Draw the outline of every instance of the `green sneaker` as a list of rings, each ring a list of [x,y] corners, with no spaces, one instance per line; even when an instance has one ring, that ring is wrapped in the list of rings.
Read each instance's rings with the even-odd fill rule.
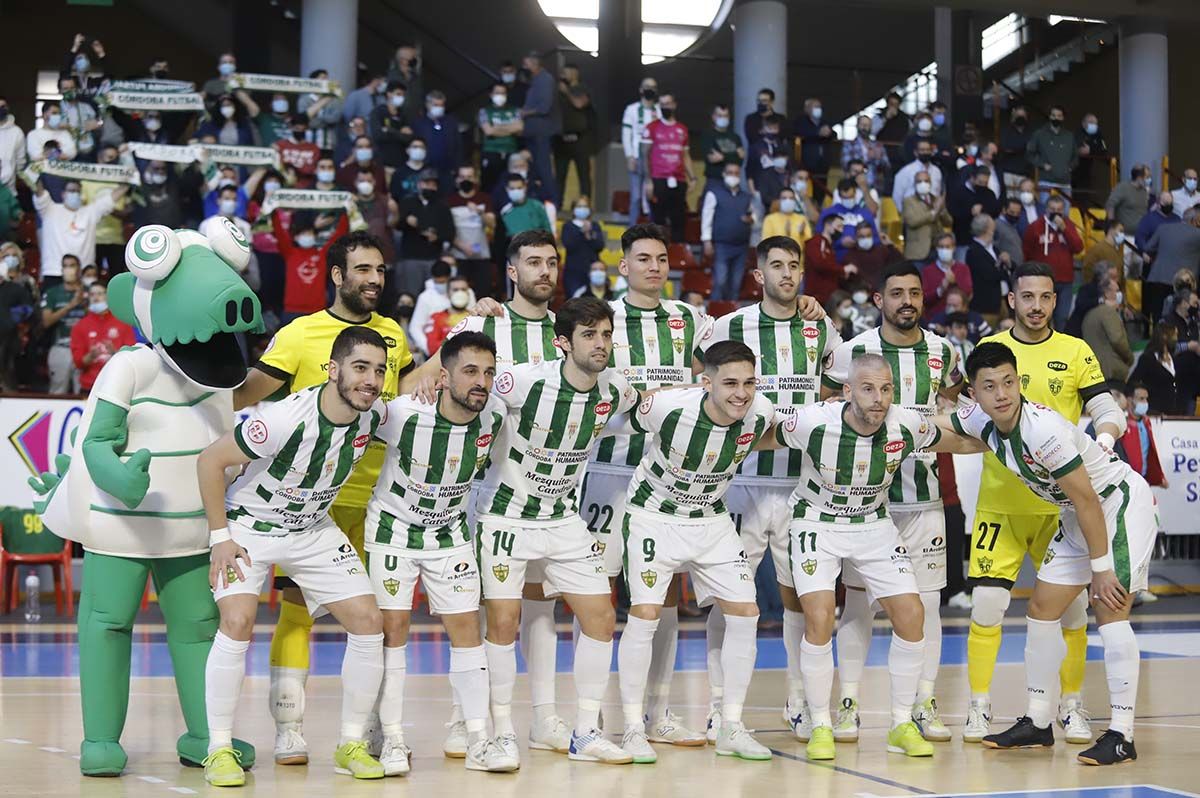
[[[350,741],[339,746],[335,753],[335,772],[342,775],[351,775],[357,779],[382,779],[385,775],[384,767],[379,761],[368,754],[365,741]]]
[[[915,722],[909,721],[895,727],[889,732],[887,740],[889,753],[902,753],[911,757],[921,757],[932,756],[934,749],[933,745],[922,736]]]
[[[835,743],[832,729],[828,726],[816,726],[812,729],[810,738],[806,746],[807,759],[812,760],[831,760],[835,758]]]
[[[245,785],[245,774],[240,764],[240,753],[231,747],[225,747],[217,750],[207,756],[203,761],[206,782],[216,787],[239,787]]]
[[[860,722],[857,700],[849,698],[843,698],[833,723],[833,737],[838,742],[858,742]]]

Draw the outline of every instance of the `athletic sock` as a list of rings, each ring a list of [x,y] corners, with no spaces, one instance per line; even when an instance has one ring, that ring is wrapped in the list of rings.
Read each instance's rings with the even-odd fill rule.
[[[941,594],[937,591],[921,592],[920,596],[924,609],[924,625],[923,630],[925,647],[923,665],[917,689],[916,702],[920,703],[934,696],[935,684],[939,669],[942,650],[942,625],[940,615]]]
[[[617,652],[619,684],[625,727],[644,728],[643,715],[643,702],[650,665],[654,635],[659,624],[659,620],[646,620],[630,614],[627,619]]]
[[[305,687],[309,671],[304,669],[270,666],[269,706],[271,714],[278,728],[297,728],[303,720],[306,701]]]
[[[833,648],[832,639],[823,645],[813,645],[806,636],[801,639],[801,655],[800,662],[805,691],[814,727],[821,726],[832,727],[830,708],[830,698],[834,671]]]
[[[725,617],[719,605],[715,603],[711,607],[706,622],[706,660],[708,677],[710,689],[710,702],[715,705],[719,705],[723,699],[725,681],[721,663],[722,649],[726,628]]]
[[[489,707],[489,678],[487,654],[483,645],[466,648],[450,647],[450,665],[449,680],[461,707],[468,734],[469,741],[473,743],[485,736]]]
[[[652,645],[652,654],[648,678],[646,704],[646,713],[652,722],[665,716],[669,708],[671,682],[674,675],[678,637],[678,607],[662,607],[659,623]]]
[[[384,673],[379,710],[381,729],[385,737],[403,736],[402,720],[403,712],[404,688],[406,673],[406,645],[397,647],[385,647],[383,651]]]
[[[206,710],[209,733],[209,753],[232,746],[232,726],[244,678],[246,656],[250,641],[237,641],[230,638],[218,629],[208,656],[205,670]]]
[[[800,667],[800,650],[805,628],[805,618],[802,612],[789,610],[785,608],[783,612],[783,640],[787,662],[787,680],[789,700],[799,704],[804,702],[805,696],[803,680]]]
[[[1129,740],[1133,740],[1134,717],[1139,678],[1140,654],[1138,643],[1129,621],[1125,620],[1099,626],[1099,632],[1104,645],[1105,667],[1110,696],[1111,717],[1109,728],[1120,732]]]
[[[341,674],[343,686],[343,697],[341,731],[341,743],[362,740],[368,718],[378,698],[384,671],[383,652],[384,634],[380,633],[372,635],[347,634],[347,643],[342,665]]]
[[[271,641],[269,660],[269,666],[301,670],[307,672],[310,668],[310,639],[313,620],[305,606],[282,600],[280,604],[280,614]]]
[[[1062,634],[1066,647],[1066,653],[1061,666],[1059,675],[1062,694],[1064,698],[1068,696],[1078,696],[1081,692],[1083,687],[1086,669],[1087,637],[1086,616],[1084,624],[1077,628],[1062,628]]]
[[[743,707],[756,660],[757,627],[759,616],[754,616],[728,616],[725,620],[727,644],[722,651],[722,667],[726,677],[726,690],[722,706],[722,723],[737,723],[741,721]]]
[[[583,733],[598,727],[601,704],[608,684],[612,658],[613,640],[604,642],[596,640],[582,633],[575,653],[574,676],[578,698],[578,713],[575,729],[577,733]]]
[[[1042,728],[1049,726],[1055,716],[1055,704],[1052,697],[1059,670],[1066,653],[1066,645],[1062,635],[1060,620],[1046,621],[1027,618],[1027,639],[1025,649],[1025,659],[1028,701],[1027,715],[1031,718],[1035,726]]]
[[[967,647],[968,651],[968,680],[973,699],[987,698],[1001,644],[1002,627],[998,625],[994,626],[982,626],[972,621],[969,628]]]
[[[837,631],[838,669],[841,698],[857,700],[858,685],[861,680],[871,640],[874,614],[870,607],[871,601],[864,590],[847,589],[845,595],[845,604]]]
[[[495,735],[515,734],[511,716],[513,695],[516,676],[515,644],[500,645],[484,640],[484,646],[489,677],[491,709]]]
[[[918,681],[921,674],[925,652],[925,640],[906,641],[893,632],[890,646],[888,660],[891,688],[892,714],[892,728],[912,720],[912,708],[915,701]]]
[[[522,599],[519,642],[527,667],[534,718],[539,723],[555,714],[555,690],[557,651],[558,640],[555,625],[555,602],[551,600],[542,601]]]

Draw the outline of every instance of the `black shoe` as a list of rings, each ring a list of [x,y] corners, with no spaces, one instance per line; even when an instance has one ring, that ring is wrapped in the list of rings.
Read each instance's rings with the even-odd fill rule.
[[[1109,728],[1100,737],[1092,747],[1080,753],[1077,757],[1080,762],[1091,765],[1109,765],[1135,761],[1137,757],[1136,749],[1132,740],[1126,740],[1123,734]]]
[[[1023,716],[1008,730],[998,734],[985,736],[981,742],[984,747],[999,749],[1050,747],[1054,746],[1054,737],[1051,724],[1044,728],[1037,728],[1029,716]]]

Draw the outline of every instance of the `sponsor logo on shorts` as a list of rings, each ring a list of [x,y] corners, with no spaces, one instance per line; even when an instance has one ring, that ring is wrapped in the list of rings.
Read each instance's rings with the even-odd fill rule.
[[[364,447],[369,443],[370,439],[370,435],[360,435],[354,439],[353,444],[353,448],[360,448]]]
[[[1054,371],[1060,372],[1068,370],[1068,365],[1061,361],[1054,360],[1047,362],[1047,368]]]
[[[387,593],[393,597],[397,595],[400,584],[398,580],[390,578],[383,581],[383,586]]]
[[[649,588],[653,588],[657,581],[657,573],[651,569],[640,573],[640,576],[645,585]]]
[[[464,573],[470,569],[470,565],[467,561],[463,561],[456,564],[453,569],[455,573]]]
[[[602,555],[606,549],[607,543],[598,541],[593,544],[593,551],[598,553]]]
[[[818,563],[813,559],[809,559],[801,562],[801,567],[806,575],[811,576],[814,574]]]
[[[498,581],[503,582],[508,578],[510,571],[510,566],[503,564],[497,564],[492,567],[493,574]]]
[[[266,424],[262,420],[256,419],[247,424],[245,430],[247,439],[253,443],[261,445],[266,442],[269,436],[269,432]]]

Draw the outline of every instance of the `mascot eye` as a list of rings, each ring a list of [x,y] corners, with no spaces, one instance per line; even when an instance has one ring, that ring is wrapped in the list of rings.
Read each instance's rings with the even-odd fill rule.
[[[126,264],[130,272],[138,278],[152,282],[158,282],[167,278],[180,260],[182,247],[175,231],[163,225],[149,225],[139,229],[128,243],[125,250]]]
[[[222,217],[220,220],[221,224],[212,226],[208,231],[208,241],[211,248],[218,257],[237,271],[242,272],[247,268],[250,257],[250,245],[242,231],[229,219]]]

